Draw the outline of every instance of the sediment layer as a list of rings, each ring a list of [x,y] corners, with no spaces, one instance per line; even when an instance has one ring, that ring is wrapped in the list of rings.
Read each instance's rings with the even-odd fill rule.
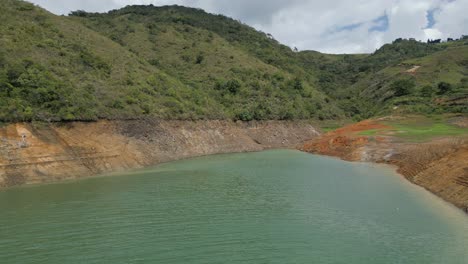
[[[181,159],[199,156],[224,153],[259,151],[274,148],[294,148],[309,139],[316,137],[318,133],[312,125],[305,122],[287,122],[275,121],[253,122],[207,121],[178,121],[137,120],[133,121],[103,121],[88,123],[73,123],[39,124],[22,123],[12,124],[0,128],[0,188],[29,184],[45,183],[135,169]]]

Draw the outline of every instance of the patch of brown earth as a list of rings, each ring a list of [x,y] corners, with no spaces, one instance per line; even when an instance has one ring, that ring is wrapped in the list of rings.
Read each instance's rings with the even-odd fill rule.
[[[406,73],[413,74],[413,75],[417,73],[416,72],[422,67],[418,65],[413,66],[411,69],[410,69],[406,71]]]
[[[354,161],[363,160],[358,150],[370,143],[369,137],[357,135],[359,132],[377,129],[386,129],[390,127],[371,120],[367,120],[361,122],[343,127],[334,131],[329,132],[314,140],[309,141],[305,143],[301,150],[318,154],[341,157],[346,160]],[[373,139],[380,142],[384,142],[387,140],[381,136]]]
[[[284,122],[276,121],[254,122],[204,121],[175,121],[139,120],[137,121],[102,121],[90,123],[76,123],[36,125],[27,123],[13,124],[0,128],[0,188],[28,184],[46,183],[138,168],[175,160],[198,156],[225,153],[258,151],[274,148],[294,148],[306,141],[319,135],[311,124],[304,122]]]
[[[459,138],[445,138],[426,143],[416,144],[403,144],[398,147],[398,152],[391,157],[387,162],[397,165],[400,168],[397,170],[413,183],[420,185],[439,196],[461,208],[468,210],[468,140]]]
[[[385,125],[380,124],[375,120],[368,120],[325,134],[320,137],[307,142],[300,149],[307,152],[338,157],[350,161],[362,161],[392,164],[398,166],[398,172],[405,176],[410,181],[423,187],[449,202],[468,212],[468,138],[445,138],[423,143],[405,143],[390,137],[379,137],[359,136],[357,132],[373,129],[386,129]]]
[[[454,125],[463,128],[468,128],[468,116],[458,116],[460,117],[455,117],[450,120],[449,122]]]

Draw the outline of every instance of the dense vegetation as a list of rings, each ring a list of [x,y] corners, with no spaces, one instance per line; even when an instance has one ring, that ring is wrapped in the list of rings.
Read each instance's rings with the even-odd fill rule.
[[[359,80],[347,89],[356,91],[361,102],[367,100],[374,104],[358,112],[365,117],[381,113],[409,113],[438,114],[450,112],[455,113],[468,113],[468,49],[467,40],[461,40],[456,42],[441,44],[444,50],[427,55],[401,61]]]
[[[302,59],[306,62],[305,68],[319,67],[317,86],[334,100],[349,115],[357,120],[374,116],[396,112],[403,113],[416,113],[427,114],[451,112],[456,113],[468,113],[468,89],[466,83],[468,72],[466,65],[468,60],[468,40],[467,38],[435,45],[424,43],[413,40],[399,39],[390,44],[385,45],[374,53],[369,55],[319,55],[318,60],[316,52],[301,52]],[[441,82],[448,84],[453,88],[444,92],[436,92]],[[429,89],[435,92],[425,93]]]
[[[159,7],[149,6],[131,6],[104,14],[88,13],[79,10],[66,17],[56,16],[29,3],[17,0],[4,0],[0,9],[0,121],[25,121],[96,120],[100,118],[119,119],[154,117],[169,119],[233,119],[244,120],[285,119],[333,119],[352,118],[359,119],[381,114],[410,111],[424,113],[467,112],[468,82],[468,40],[463,39],[446,43],[423,43],[413,40],[399,39],[368,55],[331,55],[310,51],[296,52],[276,41],[273,37],[225,16],[208,14],[201,10],[176,6]],[[413,72],[406,72],[416,66],[422,66]]]

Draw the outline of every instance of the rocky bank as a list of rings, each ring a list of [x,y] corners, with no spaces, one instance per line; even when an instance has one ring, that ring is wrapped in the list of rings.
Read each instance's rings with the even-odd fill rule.
[[[29,184],[38,184],[128,170],[191,157],[223,153],[259,151],[274,148],[294,148],[309,139],[314,138],[319,134],[311,124],[304,122],[286,122],[276,121],[254,122],[206,121],[180,121],[137,120],[133,121],[103,121],[87,123],[78,122],[72,123],[38,124],[24,123],[11,124],[0,128],[0,188]]]

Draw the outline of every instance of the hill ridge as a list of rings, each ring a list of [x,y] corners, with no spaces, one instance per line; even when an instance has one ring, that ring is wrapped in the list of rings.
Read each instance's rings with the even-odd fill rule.
[[[3,23],[0,28],[0,120],[8,122],[21,121],[70,121],[106,119],[130,119],[150,117],[165,119],[226,119],[243,120],[326,119],[363,118],[395,112],[415,111],[425,114],[451,112],[468,113],[466,104],[468,52],[465,39],[444,43],[431,44],[402,39],[387,44],[372,54],[348,55],[333,55],[310,51],[295,52],[266,34],[226,16],[210,14],[202,10],[178,6],[160,7],[136,5],[104,13],[73,12],[68,16],[56,16],[38,7],[20,0],[5,0],[1,14]],[[403,68],[414,64],[421,64],[422,68],[410,75],[401,73]]]

